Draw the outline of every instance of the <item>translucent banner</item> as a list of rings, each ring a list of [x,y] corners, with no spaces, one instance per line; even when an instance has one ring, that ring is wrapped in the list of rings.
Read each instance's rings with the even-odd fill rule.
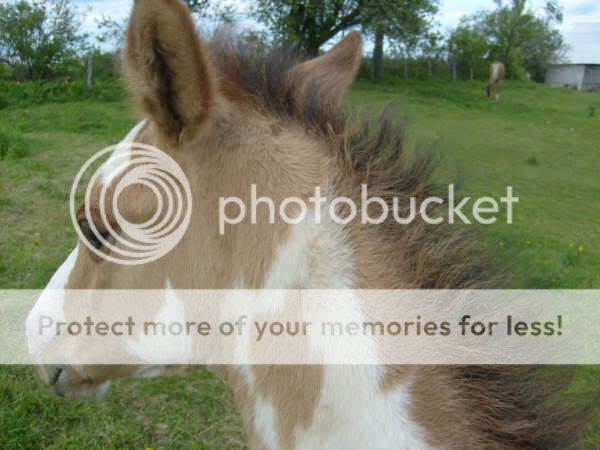
[[[477,364],[553,364],[600,364],[600,290],[217,290],[92,290],[0,291],[0,364],[141,365],[325,364]]]

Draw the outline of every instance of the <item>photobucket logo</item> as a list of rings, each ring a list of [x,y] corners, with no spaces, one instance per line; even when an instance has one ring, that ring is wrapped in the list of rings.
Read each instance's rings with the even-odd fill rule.
[[[73,224],[81,240],[89,250],[105,260],[124,265],[139,265],[155,261],[170,252],[184,236],[191,218],[192,198],[189,182],[179,165],[169,155],[154,147],[137,143],[122,143],[102,150],[94,155],[84,164],[75,178],[70,195],[70,213]],[[118,205],[135,209],[136,206],[119,201],[126,189],[131,187],[136,188],[144,188],[154,197],[152,217],[142,223],[137,223],[126,219]],[[89,180],[86,185],[83,211],[78,213],[77,209],[76,196],[83,178],[87,180],[89,175]],[[93,170],[94,166],[107,154],[111,154],[110,158]],[[85,230],[82,224],[85,219]]]
[[[452,224],[459,223],[470,224],[474,222],[482,224],[492,224],[497,222],[501,213],[505,213],[507,224],[513,224],[513,205],[519,202],[519,198],[514,196],[512,186],[506,187],[506,195],[497,200],[492,197],[481,197],[475,200],[468,196],[457,200],[454,185],[449,184],[447,200],[440,197],[429,197],[424,199],[408,198],[408,205],[400,203],[400,199],[396,197],[390,201],[376,196],[370,197],[366,183],[361,186],[360,206],[348,197],[329,198],[322,195],[320,186],[315,187],[313,196],[308,198],[308,202],[298,197],[286,197],[278,206],[270,197],[258,196],[256,184],[252,184],[250,190],[250,208],[239,197],[220,197],[219,202],[219,233],[224,236],[227,225],[237,225],[247,219],[247,213],[250,209],[250,224],[258,224],[259,208],[267,212],[269,224],[274,224],[277,216],[285,223],[296,225],[308,219],[313,223],[320,224],[324,215],[331,221],[341,225],[346,225],[356,220],[365,225],[377,225],[385,223],[392,217],[397,224],[408,225],[419,218],[425,223],[435,225],[446,223]],[[431,214],[435,211],[437,215]]]

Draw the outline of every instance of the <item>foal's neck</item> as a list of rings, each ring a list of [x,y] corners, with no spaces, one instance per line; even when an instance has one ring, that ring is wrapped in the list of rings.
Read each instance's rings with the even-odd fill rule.
[[[427,448],[424,435],[419,425],[411,419],[410,413],[412,377],[409,370],[401,377],[402,381],[389,384],[385,368],[380,366],[245,366],[237,368],[231,376],[248,432],[252,448],[366,448]],[[285,242],[279,247],[264,287],[274,289],[342,289],[348,292],[333,306],[343,317],[353,314],[353,320],[361,320],[357,299],[350,291],[357,286],[356,256],[348,231],[340,225],[325,221],[319,224],[306,221],[293,227]],[[338,348],[340,352],[373,351],[373,338],[365,337],[362,342],[353,341],[351,349]],[[331,351],[331,349],[312,349],[318,351]],[[329,311],[333,305],[323,305]],[[311,314],[320,314],[313,310]]]

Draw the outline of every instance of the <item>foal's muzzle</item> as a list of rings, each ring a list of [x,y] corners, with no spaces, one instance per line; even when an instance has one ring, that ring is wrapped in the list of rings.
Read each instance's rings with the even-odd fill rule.
[[[100,399],[106,394],[110,382],[97,382],[85,374],[85,366],[79,367],[73,367],[65,365],[42,365],[36,367],[40,376],[45,383],[53,387],[56,394],[65,397],[78,397]]]

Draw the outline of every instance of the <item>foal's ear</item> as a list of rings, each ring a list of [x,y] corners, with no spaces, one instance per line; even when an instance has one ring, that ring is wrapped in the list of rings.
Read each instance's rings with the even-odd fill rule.
[[[163,134],[174,141],[179,141],[185,135],[192,135],[208,117],[212,108],[215,92],[215,78],[209,65],[209,60],[205,46],[198,35],[189,10],[180,0],[135,0],[128,31],[125,64],[126,75],[131,85],[134,94],[146,112],[156,123]]]
[[[313,95],[320,95],[320,101],[325,100],[331,102],[336,106],[341,106],[346,93],[354,81],[359,70],[362,54],[362,38],[359,32],[353,31],[327,52],[316,58],[299,64],[291,69],[290,74],[300,96]]]

